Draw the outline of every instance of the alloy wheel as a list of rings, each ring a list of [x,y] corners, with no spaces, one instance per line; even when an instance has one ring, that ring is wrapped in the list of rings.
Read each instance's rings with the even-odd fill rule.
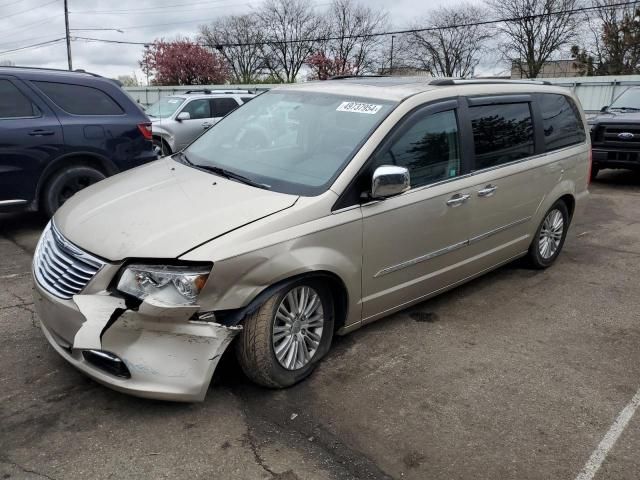
[[[546,260],[550,259],[557,252],[561,242],[564,230],[564,219],[562,213],[559,209],[552,209],[547,215],[541,228],[538,240],[538,247],[540,256]]]

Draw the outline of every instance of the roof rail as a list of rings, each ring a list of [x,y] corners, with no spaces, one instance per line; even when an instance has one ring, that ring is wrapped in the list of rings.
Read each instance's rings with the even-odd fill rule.
[[[65,73],[80,73],[102,78],[102,76],[98,74],[86,71],[82,69],[69,70],[65,69],[49,68],[38,67],[22,66],[13,65],[9,66],[0,66],[0,68],[15,69],[31,70],[38,71],[51,71]]]
[[[192,90],[188,90],[184,92],[185,94],[198,93],[210,94],[212,93],[211,90],[207,89],[194,89]]]
[[[208,94],[233,93],[253,93],[248,89],[232,88],[230,89],[193,89],[182,92],[176,92],[179,93],[189,94],[196,93]]]
[[[327,79],[328,80],[338,80],[354,78],[385,78],[390,76],[388,75],[379,75],[375,74],[371,75],[352,75],[347,74],[343,75],[339,75],[333,76]]]
[[[540,80],[522,80],[500,79],[464,79],[442,78],[430,80],[429,85],[440,86],[465,85],[488,84],[525,84],[548,85],[552,85],[551,82]]]

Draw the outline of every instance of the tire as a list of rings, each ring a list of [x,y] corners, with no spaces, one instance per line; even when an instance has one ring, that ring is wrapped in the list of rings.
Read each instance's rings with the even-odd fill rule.
[[[89,166],[79,165],[74,165],[67,168],[64,168],[55,173],[49,178],[44,187],[41,199],[41,203],[43,211],[48,217],[52,217],[56,210],[77,192],[107,177],[104,173],[97,169]]]
[[[311,374],[320,360],[325,356],[332,342],[334,321],[334,303],[329,289],[318,279],[302,279],[292,284],[288,285],[273,295],[255,312],[246,317],[243,330],[236,344],[236,356],[243,371],[254,383],[271,388],[283,388],[296,384]],[[291,307],[290,295],[298,295],[302,289],[307,289],[309,302],[308,306],[316,293],[323,318],[321,334],[315,349],[309,359],[305,359],[302,348],[306,348],[309,353],[313,348],[312,332],[317,339],[318,327],[305,329],[304,325],[317,324],[311,320],[319,313],[318,307],[310,313],[306,323],[296,320],[288,326],[284,323],[282,313]],[[288,337],[297,338],[298,348],[291,356],[301,353],[287,365],[290,356],[286,354],[280,361],[275,351],[287,345]],[[279,330],[274,338],[274,328]],[[275,316],[280,310],[281,316]],[[284,348],[288,353],[292,350]]]
[[[560,199],[547,211],[541,223],[537,229],[533,240],[529,248],[528,257],[528,262],[531,267],[538,269],[543,269],[552,265],[555,261],[562,250],[570,223],[570,218],[566,204]],[[561,227],[558,226],[561,218]]]
[[[590,181],[594,181],[596,178],[600,170],[600,168],[594,165],[591,168],[590,177]]]
[[[171,154],[172,152],[170,148],[167,143],[163,140],[158,138],[153,138],[152,142],[154,147],[154,149],[157,153],[159,158],[162,157],[166,156]]]

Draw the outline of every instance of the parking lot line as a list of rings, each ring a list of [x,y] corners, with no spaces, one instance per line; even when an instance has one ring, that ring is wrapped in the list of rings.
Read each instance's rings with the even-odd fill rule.
[[[583,469],[575,480],[592,480],[604,461],[608,453],[613,447],[620,436],[626,427],[640,404],[640,388],[631,400],[620,413],[600,443],[594,451],[586,463]]]

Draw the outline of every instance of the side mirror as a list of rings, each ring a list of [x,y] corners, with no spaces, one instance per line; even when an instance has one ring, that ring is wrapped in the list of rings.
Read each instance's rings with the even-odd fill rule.
[[[372,181],[371,196],[375,199],[385,198],[400,194],[410,189],[410,175],[408,169],[404,167],[388,165],[383,165],[376,168],[373,174]]]
[[[607,111],[608,106],[603,106],[600,110],[601,113],[603,113]]]
[[[176,120],[180,122],[184,120],[188,120],[191,118],[189,112],[182,111],[184,112],[181,112],[177,115]]]

